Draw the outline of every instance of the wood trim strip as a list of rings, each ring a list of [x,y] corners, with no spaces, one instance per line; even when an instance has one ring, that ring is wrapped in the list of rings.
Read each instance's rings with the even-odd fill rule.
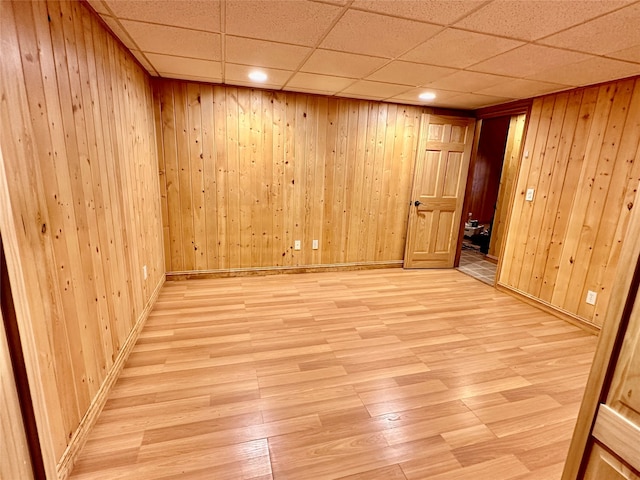
[[[403,268],[403,263],[402,259],[397,261],[363,262],[341,263],[322,265],[290,266],[266,267],[242,268],[219,270],[186,271],[182,272],[166,272],[167,281],[190,279],[200,279],[258,275],[282,274],[297,273],[312,273],[336,271],[362,270],[371,269],[398,268]]]
[[[533,98],[528,98],[530,99],[518,100],[510,103],[494,106],[486,107],[475,111],[476,118],[480,119],[484,119],[503,116],[510,116],[524,114],[529,116]]]
[[[496,283],[496,289],[505,293],[507,293],[523,301],[528,304],[538,308],[559,318],[579,327],[588,332],[595,335],[598,335],[600,331],[600,327],[583,319],[535,297],[504,284],[500,283]]]
[[[78,455],[85,443],[91,430],[95,424],[106,403],[108,395],[119,376],[129,355],[133,348],[147,319],[153,308],[166,279],[164,274],[160,279],[146,305],[124,343],[105,379],[80,423],[56,467],[58,480],[64,480],[68,478],[72,470]]]
[[[621,415],[606,404],[600,404],[593,431],[593,436],[636,470],[640,472],[640,453],[637,448],[640,443],[640,428]]]

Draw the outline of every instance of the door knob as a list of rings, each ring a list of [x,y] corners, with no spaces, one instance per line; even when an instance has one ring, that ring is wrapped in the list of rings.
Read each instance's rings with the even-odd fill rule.
[[[418,200],[417,200],[414,202],[414,206],[418,207],[423,203],[421,202]]]

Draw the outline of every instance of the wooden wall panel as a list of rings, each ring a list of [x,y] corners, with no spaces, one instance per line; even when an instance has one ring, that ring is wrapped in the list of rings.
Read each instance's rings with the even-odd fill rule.
[[[640,81],[638,77],[534,99],[524,151],[499,279],[500,284],[517,290],[574,316],[600,326],[607,306],[622,243],[624,239],[640,175]],[[598,294],[596,306],[587,305],[585,301],[588,289]],[[535,188],[534,201],[527,203],[524,199],[527,188]]]
[[[400,263],[403,259],[412,176],[420,118],[423,108],[367,101],[164,80],[154,80],[160,172],[167,272],[214,272],[241,269],[261,269],[344,264]],[[294,250],[294,240],[302,241],[301,251]],[[319,240],[319,250],[312,250],[313,239]]]
[[[125,345],[164,276],[164,266],[152,92],[148,75],[82,2],[15,2],[2,2],[1,22],[2,60],[0,65],[1,121],[0,144],[11,212],[3,221],[2,229],[15,229],[14,264],[23,264],[30,316],[20,318],[23,342],[33,341],[38,350],[48,429],[43,438],[52,443],[57,462],[61,460],[100,395],[122,356]],[[148,279],[143,279],[143,265],[147,265]],[[33,331],[33,339],[27,333],[26,322]]]

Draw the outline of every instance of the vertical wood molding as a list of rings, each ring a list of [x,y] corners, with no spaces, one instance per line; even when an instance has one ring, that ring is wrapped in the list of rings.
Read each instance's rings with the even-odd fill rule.
[[[621,250],[629,222],[637,184],[640,178],[640,80],[636,77],[534,99],[523,149],[530,155],[522,160],[499,274],[498,283],[521,292],[601,327],[611,293]],[[585,300],[588,289],[598,294],[596,306],[586,304]],[[535,190],[533,203],[524,200],[528,188]]]
[[[152,92],[148,75],[83,2],[63,1],[38,2],[2,1],[1,7],[0,119],[4,128],[0,131],[2,156],[0,176],[2,201],[1,223],[16,305],[16,311],[48,479],[57,477],[56,466],[60,461],[70,465],[68,451],[82,434],[87,418],[100,402],[119,366],[164,275],[161,216]],[[148,279],[143,279],[143,265],[147,265]]]

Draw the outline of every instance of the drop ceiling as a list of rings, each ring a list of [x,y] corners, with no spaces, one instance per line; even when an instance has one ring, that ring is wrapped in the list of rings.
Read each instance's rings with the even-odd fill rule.
[[[396,102],[473,109],[640,74],[640,0],[248,0],[87,0],[152,76]],[[258,68],[269,76],[263,84],[252,82],[247,75]],[[437,94],[434,100],[422,101],[417,96],[426,90]]]

